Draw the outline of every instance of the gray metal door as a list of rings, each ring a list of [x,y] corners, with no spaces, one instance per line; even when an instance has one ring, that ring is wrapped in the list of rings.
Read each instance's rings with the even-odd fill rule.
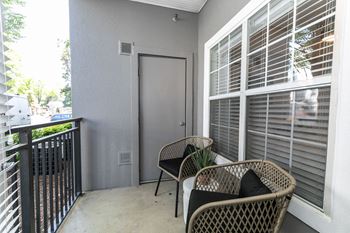
[[[185,136],[186,132],[186,60],[181,58],[163,57],[157,56],[141,55],[139,61],[140,83],[140,182],[143,183],[157,180],[160,171],[157,167],[158,155],[162,146]]]

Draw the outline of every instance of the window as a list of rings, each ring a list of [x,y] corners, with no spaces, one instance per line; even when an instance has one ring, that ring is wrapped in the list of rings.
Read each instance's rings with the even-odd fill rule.
[[[335,0],[272,0],[254,12],[249,12],[241,25],[237,27],[222,37],[219,43],[212,43],[206,48],[210,50],[210,69],[208,77],[209,93],[207,107],[209,116],[206,122],[209,126],[206,133],[214,139],[214,151],[232,160],[243,159],[267,159],[275,162],[295,177],[297,181],[296,195],[319,209],[324,209],[327,159],[328,135],[331,95],[335,18]]]
[[[322,88],[310,89],[253,96],[248,97],[247,106],[247,136],[246,159],[267,159],[276,163],[293,174],[297,181],[296,194],[302,197],[320,207],[323,207],[323,198],[325,177],[328,133],[328,122],[330,98],[330,87],[324,87]]]
[[[238,93],[240,91],[241,81],[242,29],[239,27],[227,36],[211,49],[210,96],[212,97],[210,105],[210,137],[214,140],[213,151],[233,160],[238,160],[239,116],[240,101],[239,97],[227,98]]]

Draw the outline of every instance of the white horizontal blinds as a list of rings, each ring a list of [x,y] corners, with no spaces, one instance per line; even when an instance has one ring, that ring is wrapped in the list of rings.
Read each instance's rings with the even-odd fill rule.
[[[229,50],[228,52],[229,44],[229,36],[226,36],[219,44],[219,56],[220,54],[219,61],[219,66],[220,68],[228,64],[229,56]]]
[[[241,69],[242,37],[242,27],[239,27],[230,34],[230,40],[229,61],[230,62],[229,69],[229,93],[233,92],[241,90],[240,89],[241,73]]]
[[[295,80],[306,80],[331,74],[332,68],[333,55],[334,33],[334,25],[335,17],[333,16],[310,26],[301,30],[296,33],[295,38],[295,54],[294,65],[296,72]]]
[[[274,41],[283,37],[291,34],[293,29],[294,1],[295,0],[275,0],[270,2],[269,21],[270,22],[269,27],[269,43],[273,42]]]
[[[267,32],[267,5],[261,9],[254,15],[248,20],[248,57],[247,88],[249,89],[264,86],[266,77],[266,54]]]
[[[210,51],[210,71],[212,72],[218,70],[219,66],[219,45],[217,45],[213,47]]]
[[[252,96],[247,99],[247,127],[246,150],[246,159],[265,159],[265,153],[266,127],[268,100],[267,101],[268,95],[259,95],[257,96]]]
[[[325,179],[327,152],[328,128],[330,101],[330,87],[300,91],[296,91],[295,101],[296,105],[295,110],[294,135],[292,165],[292,173],[296,179],[298,184],[295,192],[300,196],[310,201],[320,207],[323,205],[324,185]]]
[[[296,29],[299,29],[306,26],[310,24],[312,24],[325,17],[329,17],[331,15],[335,13],[336,7],[336,0],[297,0],[296,19]]]
[[[335,12],[335,0],[296,0],[296,9],[294,9],[294,0],[273,0],[254,15],[248,21],[248,31],[249,35],[248,50],[248,75],[247,88],[249,89],[284,83],[311,79],[324,76],[329,76],[332,70]]]
[[[271,85],[281,83],[285,83],[291,81],[293,77],[292,72],[291,50],[290,45],[292,37],[287,37],[280,40],[273,44],[268,47],[268,55],[267,78],[267,85]]]
[[[230,59],[230,63],[234,62],[241,59],[242,45],[242,28],[240,25],[240,27],[234,30],[230,35],[230,49],[229,53]]]
[[[210,101],[210,137],[214,140],[213,151],[230,159],[234,160],[238,160],[238,156],[239,118],[239,103],[240,105],[239,97],[234,98],[215,100]]]
[[[261,9],[254,15],[248,20],[248,34],[249,44],[248,42],[249,48],[248,53],[252,53],[252,52],[265,46],[267,42],[267,6],[266,6]]]
[[[248,74],[247,83],[248,89],[256,88],[258,87],[262,87],[265,85],[266,73],[266,50],[264,49],[249,55],[248,60]]]
[[[273,161],[294,175],[297,180],[297,189],[295,193],[321,208],[323,205],[323,196],[324,188],[327,150],[330,91],[329,87],[318,88],[253,96],[248,97],[247,106],[247,126],[246,159],[267,159]]]
[[[218,80],[218,71],[215,71],[210,74],[210,96],[214,96],[218,94],[218,87],[219,89]]]
[[[213,96],[218,94],[219,84],[218,74],[219,62],[219,45],[215,45],[210,51],[210,96]]]
[[[238,151],[239,139],[239,125],[240,105],[240,97],[235,97],[237,98],[233,98],[229,99],[230,103],[229,118],[230,119],[229,126],[229,152],[228,157],[232,158],[233,160],[238,161],[238,157],[239,149]]]
[[[2,6],[0,6],[0,79],[0,232],[19,232],[21,228],[20,207],[20,202],[21,198],[20,193],[20,180],[19,161],[16,154],[9,154],[8,150],[10,146],[9,137],[5,135],[10,131],[9,120],[10,116],[7,115],[8,110],[12,107],[8,105],[9,98],[6,94],[7,90],[6,82],[9,80],[6,76],[4,46],[3,39],[2,21],[3,17]]]
[[[293,30],[294,8],[294,0],[275,0],[270,2],[269,7],[269,28],[268,47],[267,76],[267,80],[266,85],[271,85],[289,82],[293,80],[292,59],[292,55],[293,51],[291,46],[293,41],[293,35],[292,37]]]
[[[283,92],[279,93],[269,94],[268,100],[269,100],[268,106],[267,135],[267,146],[266,159],[273,161],[285,169],[289,171],[290,151],[290,143],[292,126],[293,112],[293,103],[292,98],[294,94],[293,92]]]
[[[224,94],[228,93],[228,72],[229,68],[227,65],[223,67],[219,70],[218,87],[218,89],[217,94]]]
[[[230,34],[223,39],[210,50],[210,57],[211,62],[210,67],[210,96],[214,96],[224,94],[240,91],[241,69],[242,38],[242,30],[241,26],[236,29]]]

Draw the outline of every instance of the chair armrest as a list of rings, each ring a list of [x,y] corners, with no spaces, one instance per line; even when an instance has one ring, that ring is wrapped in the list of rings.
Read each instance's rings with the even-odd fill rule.
[[[195,160],[195,156],[196,152],[194,152],[186,157],[182,163],[180,167],[179,174],[179,180],[183,180],[189,177],[192,177],[196,175],[199,170],[196,165]]]
[[[183,153],[186,147],[186,137],[175,142],[173,142],[162,147],[162,148],[159,153],[159,157],[158,161],[161,161],[170,159],[179,158],[183,156]]]
[[[289,199],[284,196],[276,198],[276,194],[273,193],[254,197],[231,199],[233,200],[218,201],[205,204],[198,208],[192,215],[188,223],[187,233],[213,232],[216,230],[220,229],[220,226],[229,231],[234,230],[237,232],[255,232],[257,228],[263,232],[272,232],[277,233],[279,229],[289,203]]]

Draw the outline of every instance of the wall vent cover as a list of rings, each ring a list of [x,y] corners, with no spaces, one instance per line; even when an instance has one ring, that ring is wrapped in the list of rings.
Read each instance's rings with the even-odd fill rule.
[[[120,152],[119,155],[118,164],[121,165],[130,165],[131,163],[131,153],[129,152]]]
[[[129,56],[133,54],[133,44],[131,43],[119,41],[119,54],[122,55],[127,55]]]

